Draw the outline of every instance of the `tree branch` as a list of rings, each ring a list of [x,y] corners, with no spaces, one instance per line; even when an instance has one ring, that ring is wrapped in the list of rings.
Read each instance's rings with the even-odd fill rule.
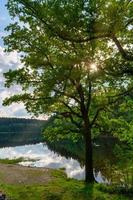
[[[26,1],[19,0],[19,2],[30,10],[31,12],[30,14],[36,18],[37,18],[52,32],[53,36],[59,37],[61,39],[65,41],[73,42],[78,43],[91,42],[89,41],[100,39],[111,38],[115,43],[118,49],[122,56],[125,60],[133,61],[133,55],[131,55],[124,50],[121,45],[117,38],[113,35],[110,35],[110,33],[102,33],[91,36],[84,38],[77,38],[76,35],[73,39],[69,34],[67,34],[60,30],[58,28],[58,31],[56,26],[56,30],[54,27],[53,29],[53,24],[48,23],[47,21],[42,18],[44,17],[39,14],[42,13],[38,11],[35,7],[36,6],[30,5],[32,4]]]
[[[131,91],[132,92],[133,91],[133,87],[132,87],[127,90],[123,92],[113,96],[108,96],[109,100],[111,98],[115,98],[116,97],[121,98],[121,96],[129,95]]]
[[[126,27],[132,23],[133,23],[133,18],[130,19],[126,22],[125,27]]]
[[[82,118],[82,116],[78,113],[73,110],[68,104],[62,101],[61,102],[64,106],[70,110],[70,112],[79,118]]]
[[[80,100],[74,96],[70,94],[65,92],[66,91],[62,92],[56,89],[54,89],[54,91],[69,98],[73,99],[78,103],[80,103]]]
[[[96,112],[96,114],[95,114],[93,119],[90,124],[91,126],[92,127],[95,123],[98,117],[100,112],[106,108],[103,107],[99,108]]]
[[[89,112],[89,110],[91,102],[91,93],[92,93],[91,89],[92,87],[90,79],[89,81],[89,91],[87,103],[87,112]]]
[[[111,37],[114,42],[116,45],[123,58],[126,60],[133,61],[133,55],[126,52],[123,48],[119,41],[116,37],[117,36],[113,35]]]
[[[92,121],[91,120],[91,125],[92,127],[95,123],[101,111],[108,109],[107,106],[117,103],[120,99],[121,101],[122,96],[129,95],[132,90],[133,92],[133,87],[132,87],[127,91],[125,91],[117,95],[108,97],[108,99],[109,99],[107,104],[104,104],[104,106],[102,106],[97,110],[95,115]],[[112,98],[114,100],[109,100]],[[113,98],[118,97],[115,99]]]
[[[72,115],[72,112],[57,112],[57,115],[60,115],[64,117],[65,118],[69,118],[71,120],[72,124],[73,124],[80,129],[81,127],[81,125],[76,121],[74,119]]]

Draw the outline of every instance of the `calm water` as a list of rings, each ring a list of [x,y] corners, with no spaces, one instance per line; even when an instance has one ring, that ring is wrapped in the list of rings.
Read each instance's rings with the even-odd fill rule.
[[[26,145],[22,146],[10,147],[0,148],[0,158],[9,158],[11,159],[18,158],[22,157],[26,159],[33,159],[33,161],[25,161],[18,164],[26,166],[38,167],[55,168],[53,169],[61,168],[65,168],[68,177],[75,178],[80,180],[84,179],[84,167],[81,167],[78,161],[75,160],[71,158],[67,159],[65,157],[53,152],[54,151],[49,150],[47,146],[42,143],[38,143],[40,144]],[[103,177],[102,176],[100,172],[99,172],[95,177],[98,182],[105,182],[105,178]]]
[[[71,154],[70,153],[57,148],[48,146],[42,143],[26,145],[21,146],[11,147],[6,147],[0,148],[0,158],[7,158],[11,159],[18,158],[22,157],[26,159],[32,159],[32,161],[24,161],[20,163],[20,165],[36,167],[56,168],[65,168],[68,177],[77,179],[82,180],[84,179],[84,169],[82,157],[83,153],[82,154],[82,149],[79,148],[79,155]],[[124,152],[125,157],[123,157],[122,150],[120,151],[118,148],[118,152],[120,152],[120,157],[116,156],[117,152],[113,153],[114,145],[109,142],[103,142],[97,145],[94,145],[93,152],[94,150],[93,160],[94,158],[94,172],[95,178],[98,182],[111,183],[120,183],[121,185],[125,184],[132,185],[133,183],[133,154]],[[74,150],[73,146],[69,149]],[[77,148],[76,151],[77,153]]]

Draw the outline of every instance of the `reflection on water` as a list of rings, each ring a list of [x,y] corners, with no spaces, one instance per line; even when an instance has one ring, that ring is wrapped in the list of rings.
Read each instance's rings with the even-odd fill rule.
[[[0,148],[0,158],[10,158],[8,159],[18,158],[22,157],[26,159],[30,159],[30,161],[24,161],[18,164],[35,167],[58,168],[65,168],[66,170],[67,176],[81,180],[84,179],[85,174],[84,173],[84,149],[82,144],[80,145],[76,144],[76,145],[69,143],[65,144],[60,142],[59,144],[54,143],[53,145],[48,144],[48,143],[44,145],[43,143],[28,145],[12,147]],[[117,143],[110,140],[107,141],[103,140],[100,143],[100,140],[96,142],[101,145],[99,146],[94,145],[93,149],[94,171],[95,178],[98,182],[111,183],[116,183],[122,185],[127,185],[132,187],[133,185],[133,148],[129,148],[127,144],[123,149],[123,144],[115,150],[115,144]]]
[[[71,158],[67,159],[65,157],[58,154],[48,149],[47,145],[43,145],[42,143],[38,143],[40,144],[28,145],[13,147],[0,148],[0,158],[8,158],[12,159],[16,158],[23,157],[27,159],[35,159],[32,161],[24,161],[18,164],[20,164],[26,166],[38,167],[55,168],[65,168],[68,177],[75,178],[80,180],[84,179],[84,167],[81,167],[78,161],[75,160]],[[95,177],[98,182],[104,182],[104,180],[100,172],[99,172],[95,174],[97,176]]]

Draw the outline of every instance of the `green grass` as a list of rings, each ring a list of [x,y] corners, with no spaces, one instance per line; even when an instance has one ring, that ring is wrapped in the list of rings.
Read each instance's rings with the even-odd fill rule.
[[[0,163],[5,164],[17,164],[24,161],[35,161],[35,159],[26,159],[22,157],[14,159],[0,159]]]
[[[24,161],[24,159],[20,157],[21,158],[11,159],[0,159],[0,163],[5,164],[16,164],[20,162]]]
[[[121,193],[114,190],[111,192],[110,186],[106,186],[99,184],[89,185],[85,185],[84,182],[75,180],[73,179],[67,179],[65,173],[61,170],[52,170],[52,177],[54,177],[51,181],[44,185],[18,185],[8,185],[4,183],[0,183],[0,190],[4,191],[11,200],[24,200],[22,199],[31,200],[131,200],[132,196],[125,194],[127,195],[121,194]]]

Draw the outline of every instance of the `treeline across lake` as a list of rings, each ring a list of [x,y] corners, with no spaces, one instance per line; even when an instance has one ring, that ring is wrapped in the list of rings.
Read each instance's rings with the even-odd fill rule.
[[[29,119],[19,118],[0,118],[0,146],[6,146],[21,145],[25,144],[41,142],[43,141],[42,134],[42,129],[46,126],[47,122],[46,120]]]

